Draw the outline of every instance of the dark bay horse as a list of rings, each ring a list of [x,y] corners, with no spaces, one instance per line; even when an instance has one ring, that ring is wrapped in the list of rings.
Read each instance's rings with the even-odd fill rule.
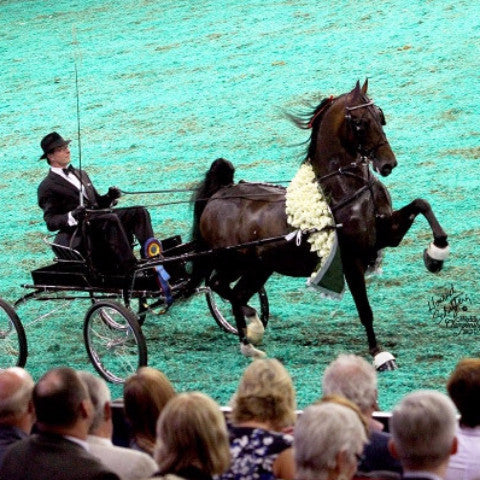
[[[424,214],[432,230],[433,241],[424,252],[424,260],[427,268],[434,272],[441,269],[449,249],[446,234],[437,220],[428,202],[422,199],[416,199],[399,210],[394,210],[386,187],[376,178],[371,169],[383,176],[389,175],[398,163],[383,130],[385,123],[383,112],[367,96],[368,81],[361,87],[358,81],[353,90],[337,97],[324,99],[306,119],[295,118],[296,125],[304,129],[311,128],[310,144],[304,162],[310,162],[318,182],[327,198],[337,226],[338,241],[345,278],[354,300],[360,319],[366,330],[370,354],[379,356],[377,369],[395,368],[394,357],[381,351],[373,327],[373,314],[368,300],[364,273],[376,260],[379,251],[386,247],[397,247],[419,213]],[[243,183],[233,184],[233,164],[223,159],[216,159],[196,193],[193,235],[199,249],[225,247],[288,234],[294,229],[287,222],[284,188],[267,184]],[[285,240],[233,251],[210,258],[201,258],[193,263],[192,283],[197,285],[204,279],[207,285],[230,302],[238,329],[242,353],[252,356],[264,354],[252,346],[248,338],[246,317],[253,315],[247,301],[260,290],[273,272],[296,277],[309,276],[315,268],[319,260],[304,237],[300,245]]]

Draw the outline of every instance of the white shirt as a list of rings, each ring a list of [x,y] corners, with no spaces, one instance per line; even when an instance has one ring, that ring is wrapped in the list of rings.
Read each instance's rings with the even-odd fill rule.
[[[64,438],[70,441],[79,445],[85,449],[85,450],[89,451],[90,449],[88,444],[87,441],[79,439],[78,437],[68,436],[70,435],[64,435]]]
[[[158,470],[158,466],[151,456],[145,453],[128,448],[121,447],[113,445],[109,439],[93,435],[88,435],[87,441],[90,447],[90,453],[96,457],[107,467],[114,472],[123,480],[136,480],[149,478]]]
[[[416,471],[411,470],[413,471],[404,472],[402,476],[402,478],[404,478],[408,479],[409,477],[420,478],[426,478],[432,480],[443,480],[442,478],[437,475],[433,474],[432,472],[420,470],[414,470]]]
[[[62,167],[51,167],[51,171],[56,174],[60,176],[76,187],[79,192],[81,190],[84,197],[87,198],[86,192],[84,187],[77,176],[73,174],[66,175]],[[78,223],[76,219],[71,215],[71,212],[68,212],[68,226],[76,226]]]
[[[456,455],[451,455],[446,474],[446,480],[471,480],[480,479],[480,426],[473,428],[464,427],[460,426],[457,431],[458,449]]]
[[[84,195],[86,197],[85,193],[84,188],[81,184],[80,180],[79,179],[76,175],[72,174],[66,175],[62,167],[51,167],[51,171],[55,173],[63,178],[76,187],[79,192],[81,188]]]

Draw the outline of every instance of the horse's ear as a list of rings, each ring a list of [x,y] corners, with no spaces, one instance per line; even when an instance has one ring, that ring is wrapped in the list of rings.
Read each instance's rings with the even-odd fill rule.
[[[357,81],[354,89],[354,93],[360,93],[360,84],[358,79]]]
[[[364,83],[362,87],[362,92],[365,96],[366,95],[368,88],[368,78],[366,78]]]

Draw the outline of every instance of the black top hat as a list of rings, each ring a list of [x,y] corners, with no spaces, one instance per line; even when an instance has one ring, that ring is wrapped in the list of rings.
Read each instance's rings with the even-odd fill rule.
[[[39,159],[43,159],[47,158],[47,154],[51,153],[56,147],[67,145],[72,141],[70,140],[64,140],[63,137],[56,132],[51,132],[44,137],[41,141],[40,145],[44,153]]]

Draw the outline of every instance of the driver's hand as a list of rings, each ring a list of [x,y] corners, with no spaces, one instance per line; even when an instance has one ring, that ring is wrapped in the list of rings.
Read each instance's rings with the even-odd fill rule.
[[[113,201],[121,197],[122,193],[120,189],[117,187],[113,186],[109,188],[108,193],[109,198]]]
[[[74,209],[71,213],[72,216],[75,220],[80,221],[85,217],[86,213],[86,207],[82,205],[80,205]]]

